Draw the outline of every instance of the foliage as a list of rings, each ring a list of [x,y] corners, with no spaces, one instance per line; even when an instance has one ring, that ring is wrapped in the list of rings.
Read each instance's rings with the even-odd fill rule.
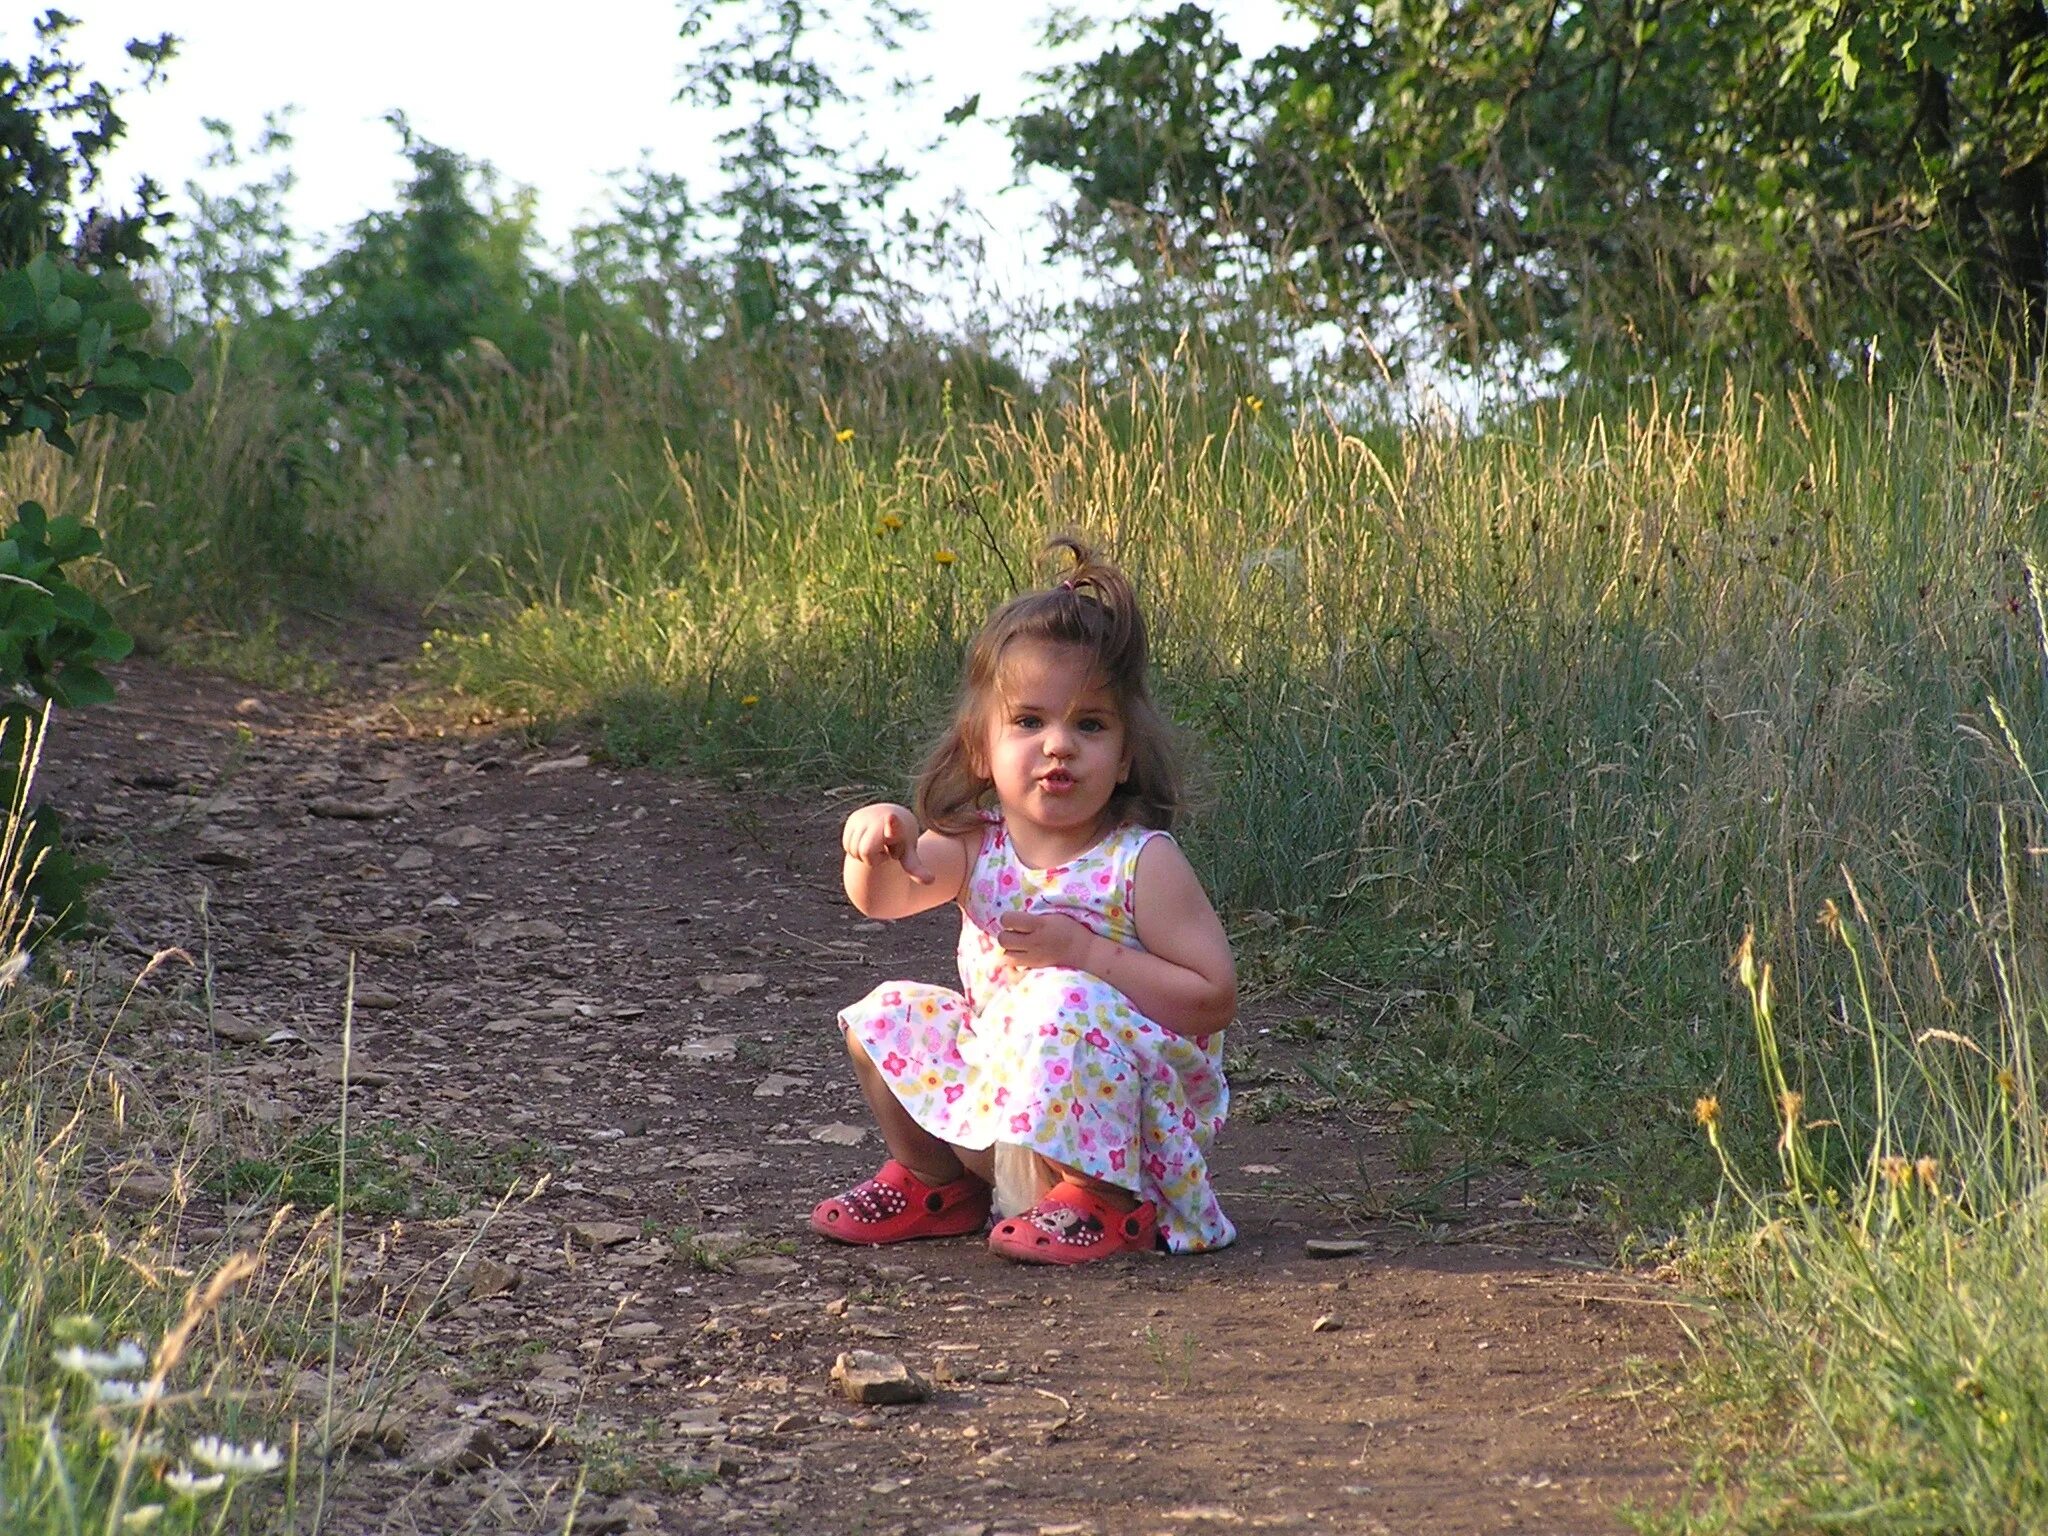
[[[129,344],[148,330],[153,318],[118,279],[59,262],[44,252],[15,270],[0,270],[0,444],[34,433],[69,453],[77,448],[70,431],[73,423],[102,413],[137,421],[145,415],[150,392],[178,392],[190,387],[191,375],[182,363]]]
[[[417,136],[401,113],[389,116],[412,172],[396,209],[368,214],[349,229],[339,249],[305,278],[303,289],[317,362],[331,372],[350,372],[378,387],[403,390],[446,383],[459,360],[482,349],[524,369],[537,366],[547,354],[549,336],[534,309],[535,274],[531,261],[533,206],[529,191],[501,197],[491,168]]]
[[[113,91],[100,82],[83,80],[79,66],[65,54],[65,39],[77,21],[52,8],[34,21],[35,50],[22,62],[0,59],[0,270],[18,268],[75,232],[80,260],[113,266],[147,254],[149,231],[164,222],[157,185],[145,178],[136,186],[134,208],[79,207],[79,197],[100,187],[100,162],[125,131]],[[130,40],[126,54],[145,68],[144,85],[150,84],[175,52],[175,39],[166,33],[153,40]]]
[[[1826,1070],[1782,1042],[1802,1022],[1779,1015],[1771,966],[1746,943],[1737,957],[1777,1143],[1768,1176],[1743,1167],[1728,1151],[1731,1130],[1717,1098],[1701,1097],[1694,1113],[1723,1166],[1722,1198],[1692,1234],[1692,1268],[1718,1302],[1708,1350],[1688,1394],[1716,1484],[1645,1526],[1675,1532],[1847,1529],[1873,1533],[2038,1531],[2048,1522],[2048,1410],[2039,1387],[2048,1362],[2048,1142],[2044,1142],[2042,1068],[2048,973],[2031,877],[2014,848],[1989,876],[1969,934],[1991,986],[1975,994],[1904,996],[1885,979],[1906,958],[1881,940],[1852,883],[1822,914],[1849,982],[1834,1018],[1808,1028],[1854,1035],[1858,1049]]]
[[[879,258],[884,241],[897,262],[935,264],[951,248],[952,230],[944,219],[928,224],[894,207],[907,173],[884,153],[873,154],[857,131],[846,62],[863,44],[883,56],[897,49],[902,33],[924,25],[922,12],[892,0],[757,7],[744,0],[689,0],[681,34],[699,47],[686,68],[681,99],[711,111],[739,110],[744,118],[720,134],[722,187],[705,203],[708,216],[730,229],[731,298],[739,331],[750,338],[843,320],[845,306],[870,306],[883,319],[901,319],[912,296]]]
[[[283,156],[292,146],[287,110],[267,114],[255,142],[246,149],[238,144],[230,124],[218,119],[205,119],[204,126],[214,142],[204,164],[207,171],[252,172],[261,167],[263,173],[228,190],[215,191],[195,180],[184,183],[193,212],[174,228],[166,248],[174,309],[205,326],[249,325],[276,310],[293,294],[293,236],[287,205],[297,177]]]
[[[1339,1039],[1326,1063],[1337,1087],[1397,1100],[1472,1155],[1532,1158],[1560,1188],[1600,1186],[1656,1212],[1711,1172],[1676,1156],[1685,1105],[1744,1038],[1720,973],[1745,924],[1796,947],[1842,862],[1883,849],[1873,894],[1961,986],[1954,915],[1970,903],[1966,861],[1995,843],[2000,810],[2033,827],[2021,787],[1972,748],[1987,690],[2032,697],[2025,551],[2048,534],[2048,446],[2031,392],[1933,370],[1901,396],[1849,382],[1783,394],[1740,376],[1715,389],[1546,403],[1483,435],[1366,431],[1161,381],[995,421],[935,411],[913,432],[873,430],[867,417],[747,417],[736,464],[680,453],[667,463],[626,424],[603,436],[465,433],[462,473],[423,477],[390,500],[390,549],[432,548],[499,572],[503,600],[433,643],[442,675],[496,707],[546,716],[595,713],[615,751],[816,784],[900,787],[955,686],[959,647],[976,619],[1029,574],[1042,535],[1075,525],[1131,562],[1158,616],[1163,693],[1200,748],[1210,797],[1188,840],[1238,930],[1253,979],[1389,988],[1397,1022]],[[1800,963],[1802,1004],[1836,984],[1825,965]]]
[[[1130,42],[1044,74],[1045,98],[1013,125],[1018,162],[1064,173],[1074,191],[1070,243],[1106,269],[1121,263],[1184,286],[1242,269],[1297,321],[1329,326],[1364,369],[1420,311],[1446,330],[1467,363],[1485,363],[1504,340],[1535,356],[1560,345],[1582,360],[1601,349],[1679,357],[1702,348],[1831,364],[1859,337],[1925,336],[1945,318],[1998,323],[2042,346],[2048,329],[2048,13],[2034,0],[1961,8],[1915,0],[1851,7],[1787,0],[1738,7],[1532,0],[1304,0],[1310,39],[1245,60],[1201,4],[1132,23]]]

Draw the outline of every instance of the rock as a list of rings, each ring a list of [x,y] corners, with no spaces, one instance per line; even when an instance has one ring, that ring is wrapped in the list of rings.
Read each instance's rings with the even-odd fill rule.
[[[273,1026],[253,1022],[226,1010],[215,1008],[210,1019],[210,1027],[216,1036],[236,1043],[251,1044],[264,1042]]]
[[[586,753],[579,753],[559,758],[541,761],[528,766],[525,771],[527,776],[538,776],[556,772],[571,771],[589,767],[591,762],[590,756]]]
[[[338,1414],[324,1443],[325,1453],[331,1456],[350,1451],[395,1455],[405,1450],[409,1437],[405,1425],[396,1416],[381,1408],[372,1408]]]
[[[467,1295],[470,1300],[483,1300],[510,1293],[523,1282],[524,1272],[487,1257],[480,1257],[469,1267],[467,1279]]]
[[[386,954],[409,955],[417,953],[432,937],[429,930],[416,924],[395,924],[383,928],[362,932],[328,931],[323,936],[329,941],[346,947]]]
[[[500,833],[473,826],[465,825],[446,830],[433,836],[432,843],[437,846],[463,850],[496,847],[503,840]]]
[[[153,1206],[170,1197],[176,1186],[175,1178],[149,1163],[135,1160],[117,1164],[107,1170],[109,1198],[125,1205]]]
[[[734,1273],[755,1278],[777,1278],[799,1272],[801,1266],[796,1260],[782,1255],[767,1254],[746,1256],[733,1259],[729,1267]]]
[[[790,1088],[805,1086],[810,1079],[803,1076],[772,1072],[761,1079],[754,1088],[753,1096],[757,1098],[784,1096]]]
[[[660,1512],[657,1507],[647,1501],[630,1496],[621,1496],[606,1510],[607,1518],[623,1519],[625,1531],[640,1531],[656,1529],[660,1521]]]
[[[571,1224],[568,1228],[569,1236],[577,1243],[594,1251],[601,1251],[629,1241],[639,1236],[639,1227],[616,1222],[592,1221]]]
[[[308,812],[313,816],[330,819],[365,821],[382,819],[394,808],[391,802],[383,800],[354,801],[332,796],[316,798],[308,803]]]
[[[1172,1520],[1226,1524],[1242,1524],[1244,1517],[1238,1511],[1221,1505],[1190,1505],[1164,1511],[1164,1519]]]
[[[423,1443],[416,1454],[409,1459],[409,1466],[415,1472],[445,1479],[488,1465],[500,1456],[501,1448],[492,1433],[481,1424],[462,1424],[441,1431]]]
[[[718,973],[698,977],[696,984],[700,990],[710,995],[720,997],[731,997],[766,985],[766,976],[760,973]]]
[[[398,995],[378,988],[358,986],[353,995],[354,1007],[369,1010],[387,1010],[401,1007],[403,1000]]]
[[[1334,1314],[1325,1314],[1316,1318],[1312,1324],[1311,1329],[1312,1333],[1321,1333],[1337,1331],[1343,1328],[1344,1324],[1341,1319]]]
[[[925,1401],[931,1394],[930,1382],[896,1358],[865,1350],[840,1353],[830,1373],[831,1382],[852,1402],[868,1404],[904,1404]]]
[[[471,931],[471,942],[479,948],[490,948],[509,942],[553,942],[567,937],[566,929],[547,919],[526,919],[513,914],[493,914]]]
[[[717,1035],[692,1039],[672,1048],[676,1056],[685,1061],[702,1062],[729,1060],[735,1058],[737,1051],[737,1037],[730,1035]]]
[[[847,1123],[834,1122],[816,1128],[809,1132],[810,1140],[833,1145],[846,1146],[856,1145],[865,1139],[867,1133],[865,1128]]]
[[[1346,1239],[1312,1238],[1305,1242],[1305,1253],[1312,1258],[1331,1258],[1352,1256],[1370,1251],[1374,1245],[1370,1239]]]
[[[399,852],[393,860],[393,868],[400,871],[415,871],[432,867],[434,857],[426,848],[410,847]]]
[[[339,1083],[345,1079],[353,1087],[386,1087],[396,1080],[393,1072],[372,1066],[360,1059],[350,1059],[337,1055],[323,1058],[319,1064],[319,1076],[323,1081]]]
[[[251,856],[228,848],[214,847],[200,850],[195,856],[195,861],[203,865],[235,870],[244,870],[252,868],[256,862]]]
[[[612,1337],[623,1340],[638,1340],[659,1336],[663,1330],[660,1323],[652,1321],[637,1321],[620,1325],[612,1330]]]

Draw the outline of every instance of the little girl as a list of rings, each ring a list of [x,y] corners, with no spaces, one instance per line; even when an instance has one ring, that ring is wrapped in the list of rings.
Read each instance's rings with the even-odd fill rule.
[[[1169,828],[1181,799],[1166,727],[1147,693],[1147,638],[1128,578],[1071,539],[1059,540],[1077,564],[1055,587],[1018,596],[996,612],[973,641],[952,725],[919,776],[913,811],[885,802],[855,810],[843,828],[845,890],[861,913],[891,920],[957,901],[964,919],[957,953],[964,993],[918,982],[888,982],[838,1015],[850,1056],[891,1158],[871,1179],[815,1207],[811,1229],[842,1243],[878,1244],[980,1231],[1000,1181],[1006,1206],[988,1241],[996,1253],[1027,1262],[1071,1264],[1156,1245],[1181,1253],[1223,1246],[1236,1236],[1210,1185],[1203,1152],[1224,1119],[1229,1094],[1220,1067],[1220,1035],[1236,1014],[1234,966],[1223,927]],[[1008,1188],[1015,1170],[1025,1172],[1021,1199]]]

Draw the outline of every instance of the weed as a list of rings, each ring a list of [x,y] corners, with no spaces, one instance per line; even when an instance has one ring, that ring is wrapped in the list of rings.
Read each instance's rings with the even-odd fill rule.
[[[1191,1334],[1147,1324],[1143,1336],[1147,1352],[1159,1373],[1162,1384],[1169,1391],[1189,1391],[1193,1389],[1200,1350],[1199,1341]]]

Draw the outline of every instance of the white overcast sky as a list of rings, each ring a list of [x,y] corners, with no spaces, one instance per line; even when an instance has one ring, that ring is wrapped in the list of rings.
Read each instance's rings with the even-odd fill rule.
[[[254,138],[265,111],[294,104],[292,164],[299,178],[290,216],[298,235],[318,241],[374,208],[389,207],[405,169],[383,114],[402,108],[422,137],[493,164],[506,179],[537,190],[542,237],[559,246],[571,227],[605,206],[607,179],[647,157],[657,169],[685,174],[701,194],[713,183],[715,125],[673,101],[685,54],[674,0],[605,0],[577,5],[438,0],[355,0],[347,6],[299,6],[271,0],[67,0],[61,8],[80,19],[72,50],[111,85],[129,75],[120,51],[126,38],[172,31],[182,42],[167,78],[148,93],[123,94],[129,131],[112,172],[117,186],[147,171],[175,194],[198,170],[208,145],[201,118],[225,118],[245,143]],[[1003,293],[1048,296],[1042,192],[1010,188],[1011,161],[1000,121],[1029,99],[1031,70],[1043,66],[1044,0],[926,0],[931,28],[911,38],[896,69],[931,80],[908,104],[877,103],[863,119],[870,140],[917,171],[921,202],[960,188],[989,225],[990,276]],[[1260,52],[1294,30],[1282,0],[1215,0],[1213,8],[1246,53]],[[0,56],[20,59],[32,40],[28,17],[45,6],[0,5]],[[983,118],[953,131],[941,155],[912,155],[939,134],[943,112],[978,91]],[[1069,9],[1124,15],[1122,0],[1084,0]]]

